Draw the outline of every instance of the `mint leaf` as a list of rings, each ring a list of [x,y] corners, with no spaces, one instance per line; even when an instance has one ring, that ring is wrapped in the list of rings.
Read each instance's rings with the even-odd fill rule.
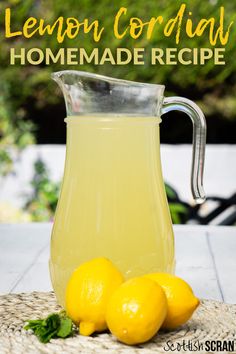
[[[72,330],[72,320],[70,318],[66,317],[67,318],[62,318],[61,321],[59,330],[57,332],[57,336],[62,338],[66,338],[67,337],[71,334]]]
[[[55,314],[57,313],[53,314],[52,314],[48,316],[44,321],[43,319],[42,325],[45,327],[53,329],[51,330],[55,329],[58,329],[60,325],[60,318],[59,314]]]
[[[52,337],[53,338],[56,335],[57,329],[53,329],[49,327],[43,326],[42,327],[38,327],[34,332],[35,334],[39,339],[42,343],[48,343]]]
[[[27,330],[35,328],[37,328],[40,324],[41,326],[42,320],[29,320],[28,323],[28,325],[27,325],[23,328]]]
[[[71,319],[69,318],[63,313],[57,314],[59,313],[54,313],[50,315],[47,318],[38,320],[29,320],[27,325],[23,328],[27,330],[31,329],[38,338],[42,343],[47,343],[49,342],[51,338],[65,338],[73,334],[72,323]]]

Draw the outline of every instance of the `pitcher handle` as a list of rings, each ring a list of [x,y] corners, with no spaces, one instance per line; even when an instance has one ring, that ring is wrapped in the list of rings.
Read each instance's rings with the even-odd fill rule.
[[[205,155],[206,133],[206,123],[204,114],[201,110],[195,103],[188,99],[181,97],[169,97],[164,99],[161,114],[164,114],[176,110],[181,111],[185,113],[191,118],[193,125],[193,148],[192,157],[191,180],[191,188],[193,197],[198,205],[205,201],[205,194],[203,186],[203,179],[204,163]]]

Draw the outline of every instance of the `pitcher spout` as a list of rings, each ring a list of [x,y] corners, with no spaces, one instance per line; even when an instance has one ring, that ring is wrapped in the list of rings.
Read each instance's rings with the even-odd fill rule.
[[[164,91],[164,85],[147,84],[117,79],[91,73],[80,71],[69,70],[52,73],[52,77],[57,83],[63,92],[68,116],[105,114],[121,116],[119,115],[138,116],[145,116],[160,117],[160,114]]]
[[[55,72],[51,74],[52,79],[58,84],[63,94],[65,102],[67,114],[67,116],[78,115],[81,109],[80,108],[80,104],[82,92],[83,92],[80,81],[79,76],[76,71],[58,71],[60,72]]]

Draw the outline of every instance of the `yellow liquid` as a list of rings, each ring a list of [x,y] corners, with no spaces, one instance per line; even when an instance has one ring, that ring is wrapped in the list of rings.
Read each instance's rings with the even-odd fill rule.
[[[172,226],[165,193],[160,162],[159,129],[159,118],[102,116],[84,117],[71,117],[67,119],[67,151],[64,178],[60,197],[56,213],[51,242],[51,251],[50,268],[52,284],[59,302],[63,307],[66,284],[73,270],[83,262],[93,258],[103,256],[108,258],[114,262],[127,278],[157,271],[174,272],[174,244]]]

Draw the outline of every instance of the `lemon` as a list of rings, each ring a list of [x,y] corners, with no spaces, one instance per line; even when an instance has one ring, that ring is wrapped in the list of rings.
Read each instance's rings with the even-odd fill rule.
[[[165,318],[167,311],[167,302],[165,294],[161,287],[158,284],[151,280],[143,277],[139,277],[128,280],[116,289],[110,299],[109,298],[106,314],[106,319],[109,330],[123,343],[132,345],[145,342],[152,338],[157,333]]]
[[[100,332],[106,329],[105,314],[108,300],[113,292],[123,281],[123,276],[119,271],[112,263],[112,262],[105,258],[97,258],[82,264],[74,271],[69,280],[66,290],[66,312],[75,324],[79,325],[80,334],[85,335],[89,335],[96,331]]]
[[[191,287],[182,279],[176,276],[170,274],[164,273],[153,273],[144,276],[157,282],[163,289],[166,295],[168,304],[167,315],[162,327],[168,329],[174,329],[188,321],[199,304],[199,299],[195,297]]]

